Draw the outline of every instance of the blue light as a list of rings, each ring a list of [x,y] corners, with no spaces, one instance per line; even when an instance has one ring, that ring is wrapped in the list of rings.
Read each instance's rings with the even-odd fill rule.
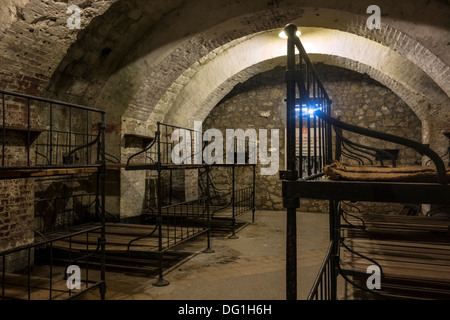
[[[320,110],[322,110],[322,107],[317,104],[314,106],[308,106],[305,104],[303,104],[301,109],[302,113],[302,117],[306,117],[306,115],[309,115],[311,119],[312,117],[313,119],[315,111]],[[295,109],[296,111],[296,116],[299,116],[300,106],[301,105],[296,105]]]

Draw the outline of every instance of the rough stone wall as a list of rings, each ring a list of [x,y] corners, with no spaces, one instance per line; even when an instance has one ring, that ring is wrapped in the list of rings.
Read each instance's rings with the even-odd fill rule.
[[[387,133],[394,134],[410,139],[421,142],[421,123],[414,113],[409,109],[407,105],[389,90],[377,82],[367,76],[343,69],[339,72],[333,71],[329,72],[329,67],[323,64],[317,64],[316,69],[324,82],[328,93],[333,103],[333,111],[335,116],[340,118],[342,121],[363,127]],[[352,141],[364,145],[381,149],[400,149],[399,154],[398,165],[411,165],[421,163],[421,156],[412,149],[395,144],[374,139],[348,132],[344,132],[344,137],[348,138]],[[349,163],[357,163],[349,159],[344,159]]]
[[[9,180],[8,184],[0,183],[0,252],[32,243],[34,240],[34,234],[33,230],[34,222],[34,183],[33,179],[24,179],[20,180]],[[6,268],[8,272],[13,272],[23,270],[27,265],[27,250],[6,256]]]
[[[85,174],[77,174],[79,175],[37,178],[35,180],[34,207],[35,229],[44,234],[50,232],[56,231],[95,220],[96,206],[96,179],[95,175]]]
[[[77,0],[68,2],[64,1],[18,0],[3,0],[0,9],[0,37],[1,41],[0,48],[2,52],[0,59],[2,66],[0,73],[0,87],[3,89],[19,91],[23,93],[38,94],[44,89],[58,65],[63,58],[71,44],[75,41],[80,30],[67,28],[66,22],[70,15],[66,12],[70,4],[78,5],[82,11],[81,27],[83,28],[89,24],[93,18],[104,13],[113,1],[87,1]]]
[[[333,102],[334,110],[334,117],[340,115],[343,121],[421,141],[421,123],[408,106],[391,91],[368,77],[350,70],[330,66],[319,63],[316,68]],[[255,76],[244,83],[237,85],[212,111],[203,123],[203,129],[215,128],[221,130],[241,128],[245,130],[250,128],[261,129],[280,129],[280,169],[284,168],[285,93],[284,68],[276,68],[272,70]],[[281,184],[278,175],[268,176],[261,176],[258,164],[256,182],[256,208],[261,209],[282,210]],[[317,212],[327,212],[327,203],[318,201],[302,201],[301,210]],[[400,147],[401,164],[413,164],[419,156]],[[370,142],[379,147],[387,148],[392,146],[361,139],[358,142]]]

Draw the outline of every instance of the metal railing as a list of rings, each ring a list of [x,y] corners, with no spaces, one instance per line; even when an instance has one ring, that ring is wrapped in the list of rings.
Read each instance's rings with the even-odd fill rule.
[[[67,261],[72,262],[86,262],[86,287],[74,295],[69,290],[69,298],[76,296],[95,287],[99,287],[101,299],[105,299],[105,178],[106,171],[105,156],[105,138],[106,124],[104,111],[54,100],[0,90],[1,108],[0,140],[1,156],[0,171],[13,172],[28,169],[48,169],[71,168],[75,170],[61,171],[65,174],[76,175],[80,173],[92,177],[94,191],[82,193],[66,193],[49,198],[35,199],[35,213],[38,218],[50,210],[58,222],[35,231],[45,240],[0,252],[2,263],[2,298],[5,299],[6,275],[11,268],[6,261],[15,255],[26,262],[27,298],[32,299],[32,282],[31,271],[35,254],[44,252],[41,248],[47,248],[48,255],[43,258],[49,263],[49,298],[52,299],[53,269],[57,258],[53,255],[55,243],[68,239],[70,256],[74,236],[86,234],[88,239],[91,231],[100,230],[100,237],[93,253],[87,246],[86,253]],[[92,282],[89,278],[89,262],[85,259],[98,254],[99,258],[100,280]],[[81,223],[85,217],[89,219],[93,214],[100,225],[94,228],[90,225],[86,225],[84,230],[70,231],[70,227],[77,219]],[[48,235],[41,232],[64,229],[68,235],[49,240],[45,239]],[[75,169],[91,167],[96,170],[84,171]],[[7,175],[1,179],[11,178],[13,176]],[[51,176],[53,171],[46,174]],[[18,178],[27,177],[19,175]]]
[[[386,150],[367,146],[354,142],[344,137],[341,130],[337,127],[333,127],[336,133],[335,160],[340,161],[342,156],[355,161],[360,165],[368,164],[370,165],[374,165],[374,162],[378,160],[381,166],[385,166],[383,160],[391,160],[392,167],[396,167],[396,162],[397,158],[394,154]]]
[[[104,123],[104,111],[54,100],[0,90],[1,107],[0,111],[1,157],[0,169],[22,169],[39,167],[50,168],[73,166],[91,166],[99,164],[101,130],[98,125]]]
[[[415,141],[394,135],[376,131],[343,122],[332,117],[331,107],[332,103],[327,94],[312,63],[299,39],[296,35],[297,27],[291,23],[284,28],[287,37],[287,58],[286,81],[287,92],[286,103],[286,169],[280,173],[280,177],[283,181],[283,204],[287,211],[286,246],[286,296],[288,300],[297,299],[297,250],[296,211],[300,204],[300,196],[289,196],[288,185],[293,185],[299,178],[306,182],[324,177],[324,167],[334,162],[332,153],[333,139],[332,130],[334,129],[336,138],[334,159],[338,160],[344,156],[362,165],[366,163],[373,164],[372,158],[384,165],[383,160],[388,160],[392,162],[392,167],[396,166],[395,154],[388,152],[396,150],[380,149],[361,145],[346,138],[341,132],[345,131],[411,148],[420,154],[429,157],[436,167],[437,175],[436,182],[442,185],[447,185],[447,177],[444,163],[440,157],[427,146]],[[339,255],[339,247],[341,240],[339,232],[340,226],[339,202],[335,200],[330,200],[330,238],[334,246],[332,255]],[[333,270],[338,270],[339,272],[339,263],[336,262]],[[300,184],[306,189],[306,184]]]
[[[248,186],[250,187],[241,188],[237,190],[235,190],[234,197],[234,207],[235,217],[237,217],[253,209],[254,207],[254,193],[253,186]]]
[[[287,90],[286,103],[286,169],[280,172],[280,179],[287,181],[296,181],[299,177],[308,180],[317,178],[323,175],[324,167],[332,161],[331,125],[323,120],[314,116],[315,110],[320,110],[331,116],[331,102],[321,81],[310,59],[296,34],[298,28],[292,24],[288,24],[284,30],[288,38],[287,43],[287,68],[285,73]],[[299,206],[300,202],[298,198],[283,198],[284,206],[287,210],[286,231],[286,298],[290,300],[297,300],[297,247],[296,210]]]
[[[37,139],[35,145],[35,166],[51,166],[56,164],[77,166],[84,165],[94,164],[98,163],[97,152],[96,148],[94,148],[95,143],[98,142],[99,134],[73,133],[66,131],[53,130],[52,132],[49,130],[44,130]]]
[[[134,164],[143,165],[143,164],[154,165],[175,165],[183,164],[188,165],[195,164],[199,164],[196,157],[202,155],[204,143],[203,140],[203,133],[195,130],[172,125],[158,122],[154,140],[147,147],[131,156],[127,161],[127,167],[130,167]],[[180,147],[191,151],[180,156],[180,163],[174,163],[172,159],[172,150],[176,144],[173,140],[179,140]],[[198,146],[195,142],[200,141],[201,150],[197,150]]]
[[[160,235],[164,241],[166,247],[170,248],[194,236],[207,231],[209,224],[209,215],[207,203],[207,197],[167,206],[161,207],[161,217],[160,221],[165,223],[162,227]]]
[[[158,122],[154,140],[145,148],[129,157],[127,161],[127,168],[133,171],[133,165],[141,166],[147,164],[150,168],[153,166],[182,166],[215,165],[220,163],[212,163],[215,159],[204,159],[204,151],[208,143],[208,137],[204,137],[204,133],[196,130]],[[256,164],[256,150],[257,142],[235,137],[229,147],[233,149],[224,149],[222,155],[226,155],[229,162],[232,157],[233,163],[228,165],[239,164]],[[176,155],[176,159],[173,159],[173,155]]]
[[[437,183],[445,185],[447,184],[447,178],[445,164],[438,154],[427,146],[419,142],[398,136],[361,127],[343,122],[334,118],[320,110],[316,110],[314,113],[318,118],[333,126],[333,127],[376,139],[393,143],[411,148],[420,154],[428,156],[435,166],[437,171]],[[393,165],[395,165],[394,161]]]
[[[96,207],[98,193],[81,193],[77,194],[63,195],[50,198],[42,198],[34,200],[35,206],[35,218],[41,219],[42,226],[39,231],[45,234],[46,233],[64,230],[74,226],[100,220],[99,213]],[[45,222],[46,218],[52,222],[51,224]]]
[[[235,217],[249,210],[253,210],[253,220],[254,222],[255,191],[256,140],[233,138],[230,150],[224,150],[223,154],[227,154],[227,159],[233,158],[233,163],[229,164],[220,161],[211,163],[202,156],[208,140],[201,131],[181,127],[158,122],[154,140],[145,148],[129,157],[126,166],[126,170],[155,170],[156,174],[152,178],[155,183],[147,185],[147,207],[156,221],[156,227],[147,236],[154,236],[158,233],[159,251],[159,278],[155,285],[162,286],[169,284],[162,275],[163,253],[174,246],[193,237],[206,232],[208,245],[206,252],[212,252],[210,245],[211,218],[210,213],[211,200],[216,200],[219,195],[210,178],[209,171],[211,167],[220,166],[232,168],[233,175],[231,197],[233,229],[233,236],[235,231]],[[172,176],[172,170],[194,168],[206,170],[206,183],[199,182],[199,187],[203,194],[203,198],[180,203],[173,203]],[[235,190],[235,166],[253,166],[253,176],[252,187]],[[168,170],[170,174],[168,184],[164,182],[162,172]],[[132,250],[132,245],[137,239],[130,241],[129,249]],[[177,155],[175,160],[173,154]]]
[[[1,265],[1,300],[7,300],[12,299],[16,300],[55,299],[72,299],[91,289],[103,286],[105,282],[104,277],[98,275],[92,279],[92,267],[89,262],[94,258],[100,259],[101,251],[102,242],[100,237],[93,251],[87,240],[85,250],[75,250],[71,247],[74,245],[74,238],[85,234],[88,240],[90,233],[101,231],[102,227],[98,226],[81,231],[69,233],[65,235],[0,252]],[[80,289],[76,290],[70,288],[67,284],[67,272],[61,278],[61,272],[54,271],[58,266],[63,268],[65,272],[68,266],[75,264],[80,267],[81,275],[80,282],[84,284]],[[8,272],[9,267],[7,262],[9,257],[22,253],[26,252],[26,264],[21,269],[25,271],[21,273],[17,272]],[[47,272],[41,271],[33,275],[34,262],[32,256],[35,259],[45,259],[45,267]],[[68,256],[64,261],[56,257],[54,253],[61,245],[68,249]],[[49,253],[39,256],[40,252],[44,251],[43,247]],[[21,288],[26,287],[25,292]]]
[[[158,205],[158,196],[157,198],[158,191],[158,187],[155,179],[149,179],[146,180],[145,206],[146,210],[149,210],[153,212],[157,209]],[[163,206],[170,205],[172,204],[173,197],[172,180],[169,184],[166,183],[161,185],[161,198],[162,196],[161,202]]]
[[[313,285],[307,298],[307,300],[330,300],[335,299],[334,293],[336,288],[333,288],[333,283],[332,279],[333,275],[333,270],[331,269],[335,266],[332,264],[333,242],[334,241],[330,241],[326,254]]]

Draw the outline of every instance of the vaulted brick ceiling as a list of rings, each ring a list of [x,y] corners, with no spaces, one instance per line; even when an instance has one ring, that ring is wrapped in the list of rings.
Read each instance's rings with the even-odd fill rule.
[[[398,94],[414,111],[423,122],[434,121],[435,132],[448,130],[450,109],[450,6],[448,1],[430,0],[405,1],[383,0],[376,1],[382,12],[381,30],[367,30],[366,25],[368,1],[345,1],[305,0],[301,1],[265,0],[197,0],[193,1],[173,0],[145,0],[71,1],[82,9],[82,30],[69,30],[65,25],[67,18],[67,3],[48,0],[5,0],[0,9],[0,63],[0,83],[2,88],[45,95],[73,102],[86,104],[107,110],[111,134],[119,135],[126,132],[148,133],[156,120],[174,121],[184,126],[195,118],[201,120],[235,84],[274,65],[283,64],[284,43],[276,35],[288,22],[294,22],[302,28],[305,47],[317,60],[366,73]]]

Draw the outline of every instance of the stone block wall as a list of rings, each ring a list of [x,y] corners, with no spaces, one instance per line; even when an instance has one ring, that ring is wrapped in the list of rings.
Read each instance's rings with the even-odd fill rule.
[[[31,244],[34,240],[34,191],[35,185],[33,179],[15,179],[15,180],[0,181],[0,252],[21,246]],[[6,271],[11,272],[24,270],[27,266],[27,251],[24,251],[6,256]]]
[[[367,76],[350,70],[317,63],[316,68],[333,103],[334,117],[340,116],[343,121],[380,131],[392,133],[421,142],[421,123],[409,107],[397,96],[393,92]],[[257,129],[280,129],[280,170],[284,169],[285,95],[284,68],[278,67],[270,71],[256,75],[245,82],[237,85],[210,113],[203,123],[203,129],[215,128],[221,130],[225,136],[225,129]],[[260,176],[260,166],[258,164],[256,182],[256,205],[257,209],[282,210],[281,183],[278,175],[268,176]],[[356,142],[383,148],[400,148],[400,164],[413,164],[421,157],[413,151],[387,143],[381,143],[364,138],[345,134]],[[328,212],[328,201],[302,200],[300,210],[315,212]],[[384,211],[391,210],[392,206],[385,204],[379,204],[380,210]]]

